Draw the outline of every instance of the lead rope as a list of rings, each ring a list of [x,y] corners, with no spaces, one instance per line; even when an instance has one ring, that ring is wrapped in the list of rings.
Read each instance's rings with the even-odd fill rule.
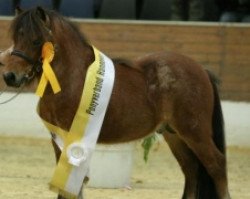
[[[0,105],[3,105],[8,103],[15,99],[23,90],[24,88],[24,83],[23,86],[21,86],[17,93],[12,96],[8,99],[2,102],[0,102]],[[0,92],[0,96],[7,90],[7,86],[6,86],[3,91]]]
[[[7,90],[7,86],[5,86],[3,90],[0,92],[0,96]]]

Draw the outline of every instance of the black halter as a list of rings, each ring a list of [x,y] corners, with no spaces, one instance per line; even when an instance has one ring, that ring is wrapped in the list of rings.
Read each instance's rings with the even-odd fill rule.
[[[24,75],[24,78],[25,82],[30,81],[36,76],[36,74],[40,73],[42,70],[42,64],[41,60],[35,61],[37,60],[34,60],[21,51],[17,50],[13,50],[11,53],[11,55],[13,55],[19,57],[23,59],[33,67]]]

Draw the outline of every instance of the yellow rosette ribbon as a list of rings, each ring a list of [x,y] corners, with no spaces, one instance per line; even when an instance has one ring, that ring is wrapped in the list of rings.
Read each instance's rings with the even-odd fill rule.
[[[45,89],[48,83],[49,82],[51,86],[54,93],[55,94],[61,91],[61,88],[54,72],[50,64],[52,61],[54,57],[54,48],[52,43],[50,42],[45,42],[42,48],[42,58],[43,66],[42,64],[43,71],[39,84],[36,91],[36,94],[41,97],[43,96]]]

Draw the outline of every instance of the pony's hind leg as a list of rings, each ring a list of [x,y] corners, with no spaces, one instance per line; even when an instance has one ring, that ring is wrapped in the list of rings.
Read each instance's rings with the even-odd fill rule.
[[[209,176],[211,176],[213,182],[216,189],[217,194],[215,193],[212,197],[214,199],[231,199],[228,192],[227,179],[226,166],[226,162],[225,155],[219,151],[214,142],[212,138],[211,128],[206,128],[207,123],[203,123],[204,125],[199,124],[195,127],[192,126],[178,129],[178,133],[182,139],[199,159],[206,170]],[[207,198],[205,195],[201,198]],[[212,190],[209,192],[212,194]],[[209,188],[213,189],[212,187]]]
[[[218,197],[220,199],[230,199],[228,191],[227,179],[226,166],[226,159],[224,155],[219,151],[211,139],[206,141],[202,141],[201,143],[192,142],[188,141],[188,144],[192,149],[202,163],[203,165],[206,169],[208,173],[212,178],[214,182],[217,191]]]
[[[230,199],[227,182],[226,161],[224,140],[223,121],[222,112],[220,106],[220,102],[215,85],[211,80],[212,86],[208,83],[207,75],[200,73],[199,78],[193,74],[192,78],[187,76],[188,72],[178,83],[173,89],[172,109],[170,117],[168,117],[168,122],[183,142],[190,148],[202,165],[199,169],[198,176],[198,188],[197,188],[199,199]],[[199,183],[201,182],[207,182],[205,183]]]
[[[197,185],[198,165],[198,161],[196,157],[193,153],[188,147],[179,137],[176,133],[171,133],[167,131],[163,133],[163,135],[171,150],[173,154],[177,160],[183,172],[185,179],[185,184],[182,199],[196,199],[196,197],[197,189],[196,191]]]

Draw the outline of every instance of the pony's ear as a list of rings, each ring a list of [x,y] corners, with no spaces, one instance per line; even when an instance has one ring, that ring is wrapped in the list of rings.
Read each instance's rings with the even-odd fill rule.
[[[36,9],[36,13],[40,18],[42,21],[46,22],[46,15],[45,11],[42,7],[38,6]]]
[[[18,6],[16,6],[15,11],[15,15],[17,16],[21,14],[22,12],[23,14],[23,10]]]
[[[44,9],[41,7],[39,5],[36,9],[36,13],[38,16],[44,23],[48,28],[49,26],[50,22],[49,18],[46,13]]]

